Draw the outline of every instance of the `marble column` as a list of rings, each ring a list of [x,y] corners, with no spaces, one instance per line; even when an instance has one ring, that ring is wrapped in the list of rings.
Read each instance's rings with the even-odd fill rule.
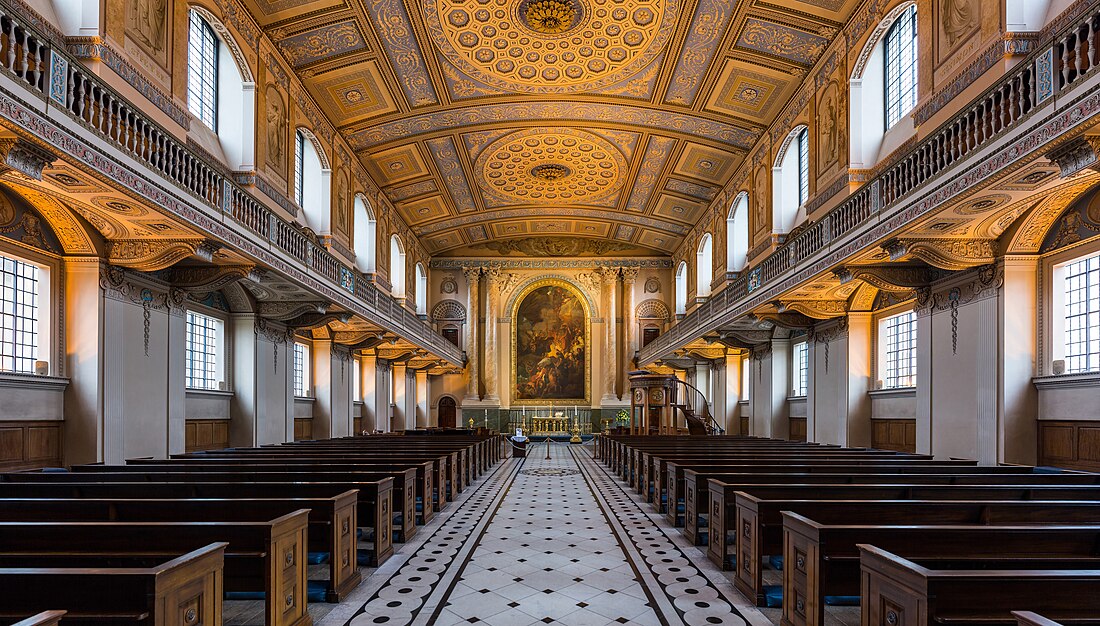
[[[696,376],[693,384],[707,401],[708,405],[712,403],[713,397],[711,386],[711,363],[708,361],[698,361],[696,364]]]
[[[371,354],[360,355],[360,392],[363,405],[362,424],[361,429],[372,433],[377,427],[377,390],[376,357]]]
[[[465,349],[467,361],[466,369],[467,377],[467,388],[463,404],[474,403],[480,401],[478,358],[479,360],[478,337],[479,297],[480,268],[464,268],[464,274],[467,285],[467,317]]]
[[[504,276],[498,267],[493,267],[486,270],[485,321],[485,328],[484,332],[485,340],[483,371],[482,375],[485,386],[484,403],[499,405],[500,399],[498,388],[499,375],[498,343],[499,294]]]
[[[390,432],[391,428],[390,418],[391,410],[390,401],[391,385],[390,380],[391,362],[383,359],[377,359],[375,369],[376,378],[375,389],[375,429],[384,432]]]
[[[616,387],[617,372],[619,367],[616,337],[616,317],[618,313],[616,293],[618,280],[618,268],[601,268],[600,273],[605,294],[604,312],[606,340],[606,346],[604,358],[605,366],[605,390],[600,404],[618,402]]]
[[[406,363],[402,362],[400,363],[393,363],[392,369],[393,406],[393,430],[405,430],[406,418],[406,398],[408,390],[408,383],[406,378],[407,368]]]
[[[741,369],[743,364],[741,353],[727,352],[725,358],[724,379],[724,404],[720,407],[721,413],[720,421],[728,434],[738,434],[740,430],[740,401],[742,397],[741,383],[742,379]]]
[[[417,405],[419,392],[418,387],[417,371],[412,368],[407,368],[405,373],[404,382],[405,387],[403,417],[403,426],[404,430],[415,430],[417,423]]]
[[[416,416],[415,425],[417,429],[427,429],[430,425],[429,386],[429,379],[426,367],[415,372],[416,396]]]
[[[635,304],[634,287],[639,272],[638,268],[622,268],[623,294],[622,315],[624,327],[623,335],[624,339],[624,356],[622,360],[623,372],[633,369],[632,363],[636,352],[640,349],[638,331],[635,315]]]

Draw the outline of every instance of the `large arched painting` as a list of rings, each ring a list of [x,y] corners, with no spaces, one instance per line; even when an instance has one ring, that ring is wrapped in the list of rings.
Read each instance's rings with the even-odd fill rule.
[[[586,309],[577,292],[560,284],[537,284],[523,294],[515,310],[514,323],[514,362],[515,366],[513,399],[531,402],[572,400],[579,402],[586,400],[586,379],[588,348]]]

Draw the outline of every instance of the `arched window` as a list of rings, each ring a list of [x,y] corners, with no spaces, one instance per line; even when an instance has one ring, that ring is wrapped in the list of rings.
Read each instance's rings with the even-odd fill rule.
[[[202,123],[202,129],[192,125],[193,137],[205,149],[215,154],[221,153],[230,169],[243,171],[254,169],[255,121],[255,84],[250,70],[243,60],[243,55],[225,27],[213,15],[203,8],[196,7],[189,10],[187,99],[189,111]],[[146,30],[153,28],[147,25]]]
[[[886,107],[886,129],[892,127],[915,106],[917,93],[917,16],[916,5],[909,7],[902,16],[893,23],[886,34],[884,42],[885,50],[884,98]]]
[[[426,271],[422,263],[417,263],[415,267],[415,306],[417,315],[426,315],[427,293],[427,276]]]
[[[803,125],[791,131],[776,161],[773,171],[773,183],[772,197],[774,233],[788,233],[797,223],[806,218],[801,209],[808,198],[809,186],[809,136],[807,127]]]
[[[740,272],[746,264],[749,243],[748,206],[748,197],[747,193],[741,193],[734,202],[727,217],[727,272]]]
[[[327,233],[329,229],[330,184],[331,172],[327,169],[317,148],[311,132],[300,127],[296,132],[295,142],[295,179],[294,183],[295,201],[302,210],[306,225],[319,233]]]
[[[916,133],[912,117],[908,114],[915,106],[918,96],[918,53],[917,10],[915,2],[906,2],[894,8],[872,32],[861,53],[855,62],[849,84],[850,89],[849,126],[850,130],[849,153],[850,167],[857,169],[871,169],[884,157],[896,150]]]
[[[713,262],[713,243],[711,233],[706,233],[702,238],[697,253],[696,275],[697,279],[696,293],[697,297],[706,297],[710,295],[711,289],[711,283],[714,271]]]
[[[188,107],[192,114],[214,131],[218,131],[218,91],[219,41],[212,28],[194,9],[189,14],[188,59]]]
[[[365,273],[371,273],[376,271],[376,221],[372,208],[366,198],[361,195],[356,195],[354,202],[354,221],[353,246],[356,257],[356,263],[359,270]]]
[[[687,263],[682,261],[677,268],[675,279],[675,314],[682,315],[686,313],[687,288]]]
[[[396,234],[391,237],[390,244],[390,272],[391,294],[396,298],[404,298],[406,295],[405,272],[405,267],[406,259],[403,245],[399,237]]]

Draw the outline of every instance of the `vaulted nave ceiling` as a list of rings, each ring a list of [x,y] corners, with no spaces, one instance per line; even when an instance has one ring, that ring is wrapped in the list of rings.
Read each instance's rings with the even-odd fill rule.
[[[244,0],[252,12],[431,254],[507,254],[518,249],[506,239],[544,247],[565,236],[604,240],[599,246],[581,246],[583,255],[599,248],[654,254],[671,254],[732,176],[746,154],[780,112],[859,0],[794,0],[771,3],[755,0],[401,0]]]

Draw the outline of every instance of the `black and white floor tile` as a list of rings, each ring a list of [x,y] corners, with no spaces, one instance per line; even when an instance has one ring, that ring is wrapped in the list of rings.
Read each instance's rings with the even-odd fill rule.
[[[346,602],[317,623],[321,626],[365,626],[373,624],[480,624],[517,626],[558,623],[578,626],[631,624],[658,626],[720,624],[768,626],[768,620],[734,591],[727,577],[709,565],[701,551],[685,543],[677,530],[661,524],[663,517],[650,513],[591,457],[591,446],[550,445],[549,452],[541,443],[530,449],[526,461],[508,459],[465,491],[460,499],[422,531],[416,543],[399,546],[399,553],[379,570]]]

